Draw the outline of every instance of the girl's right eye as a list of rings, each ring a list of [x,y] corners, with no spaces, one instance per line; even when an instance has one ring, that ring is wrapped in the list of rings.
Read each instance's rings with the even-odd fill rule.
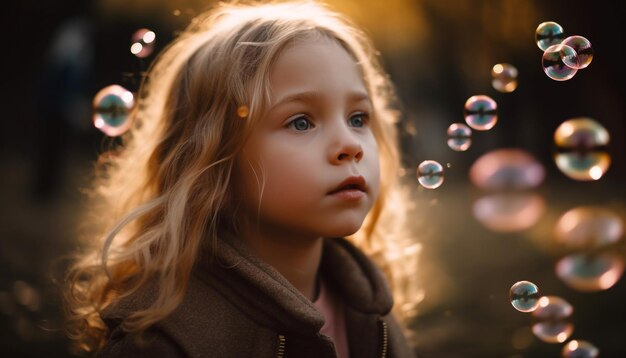
[[[303,116],[300,116],[290,121],[287,127],[295,129],[297,131],[305,131],[311,128],[312,124],[309,119]]]

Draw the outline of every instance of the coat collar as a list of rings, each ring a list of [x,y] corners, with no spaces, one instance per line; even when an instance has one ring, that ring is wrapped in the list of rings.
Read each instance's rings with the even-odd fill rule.
[[[310,300],[302,294],[271,266],[252,254],[241,240],[234,238],[221,240],[217,245],[215,259],[210,264],[207,256],[200,257],[197,277],[217,290],[230,302],[261,324],[278,330],[298,333],[304,335],[317,335],[324,322],[323,317]],[[329,286],[338,294],[347,306],[363,313],[384,315],[390,312],[393,303],[390,291],[381,273],[364,254],[343,238],[324,239],[322,259],[320,265],[320,273]]]

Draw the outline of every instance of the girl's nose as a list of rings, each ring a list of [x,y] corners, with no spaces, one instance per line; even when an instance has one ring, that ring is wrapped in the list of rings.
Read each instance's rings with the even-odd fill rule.
[[[341,133],[337,133],[336,139],[330,154],[332,164],[341,164],[345,162],[353,161],[360,162],[363,156],[363,149],[360,142],[354,133],[350,133],[350,129],[340,129]]]

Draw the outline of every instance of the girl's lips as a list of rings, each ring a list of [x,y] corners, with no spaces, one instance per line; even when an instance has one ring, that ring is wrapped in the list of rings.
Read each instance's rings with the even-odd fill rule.
[[[365,196],[364,192],[358,189],[345,189],[337,191],[336,191],[328,195],[342,200],[351,201],[357,201],[361,199]]]

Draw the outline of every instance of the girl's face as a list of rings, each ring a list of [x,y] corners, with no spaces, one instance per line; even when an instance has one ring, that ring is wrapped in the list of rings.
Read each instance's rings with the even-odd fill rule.
[[[242,177],[238,188],[254,223],[258,219],[262,229],[276,235],[296,236],[306,238],[345,236],[352,234],[358,230],[376,198],[379,190],[379,158],[377,144],[368,120],[373,107],[355,61],[340,45],[329,39],[321,38],[288,46],[279,56],[270,73],[271,99],[268,111],[246,144],[237,164]],[[267,178],[262,193],[259,183],[262,177]]]

